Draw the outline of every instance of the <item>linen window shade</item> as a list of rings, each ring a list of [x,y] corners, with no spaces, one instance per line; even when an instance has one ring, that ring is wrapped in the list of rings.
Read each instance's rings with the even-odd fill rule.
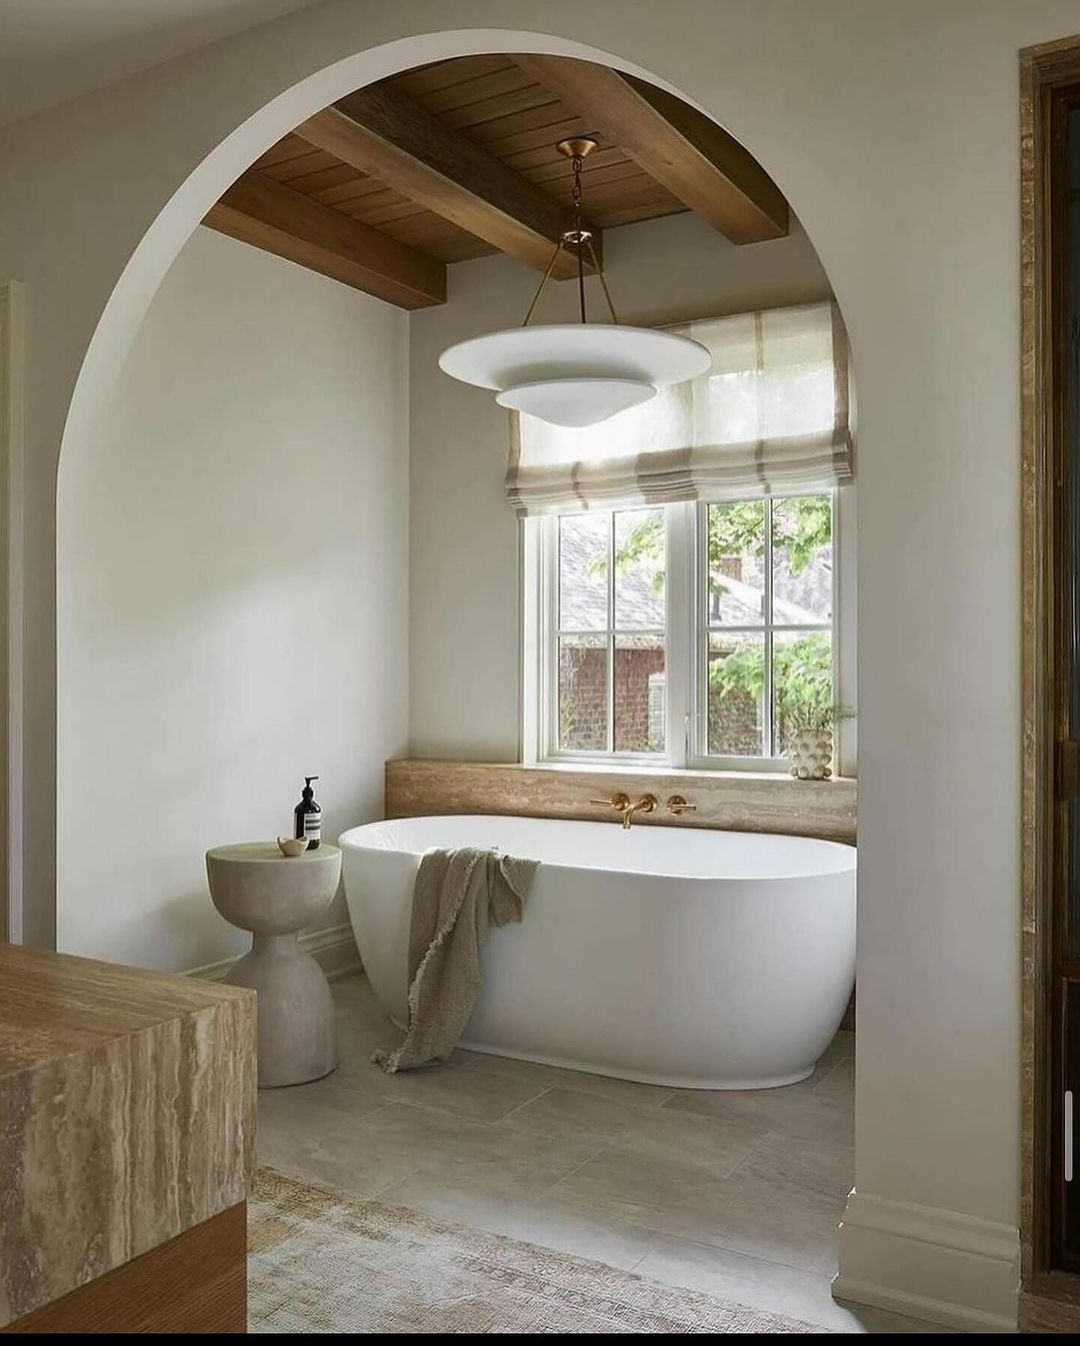
[[[563,429],[515,412],[511,417],[511,446],[506,482],[507,499],[520,516],[693,500],[720,500],[778,493],[792,494],[832,488],[853,478],[853,450],[849,416],[849,365],[846,335],[836,304],[826,301],[690,322],[669,329],[699,341],[713,353],[712,368],[699,378],[659,390],[652,400],[585,429]]]

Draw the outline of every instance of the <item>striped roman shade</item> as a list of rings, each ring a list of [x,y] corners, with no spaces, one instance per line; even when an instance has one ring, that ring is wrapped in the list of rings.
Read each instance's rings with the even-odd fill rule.
[[[651,401],[586,429],[563,429],[515,412],[511,417],[511,447],[506,482],[507,498],[520,516],[700,499],[721,500],[779,493],[792,494],[831,488],[853,478],[853,452],[849,416],[849,367],[846,335],[836,304],[826,301],[692,322],[671,328],[704,344],[714,356],[711,369],[701,377],[660,391]]]

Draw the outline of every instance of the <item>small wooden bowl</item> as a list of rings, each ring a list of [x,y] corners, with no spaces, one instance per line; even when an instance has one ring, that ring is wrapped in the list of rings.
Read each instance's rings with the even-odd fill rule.
[[[306,838],[295,838],[278,836],[277,844],[283,855],[288,858],[295,858],[301,855],[307,850],[308,842]]]

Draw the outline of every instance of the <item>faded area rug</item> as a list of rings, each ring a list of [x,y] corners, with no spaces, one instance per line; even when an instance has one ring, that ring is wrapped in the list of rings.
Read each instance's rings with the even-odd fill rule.
[[[261,1168],[249,1207],[249,1307],[251,1331],[266,1333],[805,1333],[819,1330],[809,1324],[662,1283],[509,1238],[434,1220],[418,1212],[336,1192]]]

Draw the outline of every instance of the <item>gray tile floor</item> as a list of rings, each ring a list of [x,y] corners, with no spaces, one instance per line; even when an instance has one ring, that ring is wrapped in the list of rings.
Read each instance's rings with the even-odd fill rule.
[[[368,1060],[373,1047],[400,1037],[382,1015],[366,980],[358,974],[335,983],[341,1066],[322,1082],[260,1093],[260,1158],[283,1171],[485,1230],[506,1234],[685,1286],[803,1318],[829,1331],[850,1332],[936,1330],[891,1314],[834,1303],[828,1290],[835,1267],[836,1225],[852,1182],[854,1060],[852,1035],[840,1033],[808,1081],[777,1090],[732,1093],[673,1090],[460,1051],[442,1066],[388,1077]]]

